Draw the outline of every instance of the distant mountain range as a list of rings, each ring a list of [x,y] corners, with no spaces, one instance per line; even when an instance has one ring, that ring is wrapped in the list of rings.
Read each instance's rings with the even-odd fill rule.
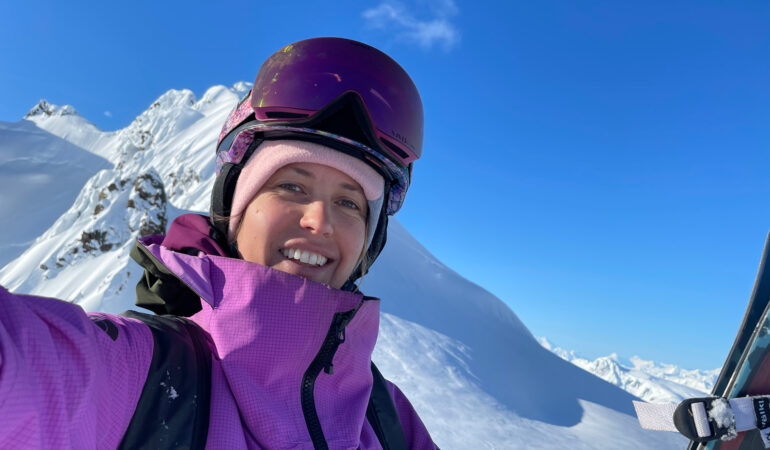
[[[563,359],[607,381],[648,402],[655,403],[678,403],[687,398],[708,396],[711,391],[721,369],[705,370],[691,370],[683,369],[671,364],[665,364],[647,361],[635,356],[625,363],[621,362],[616,354],[602,357],[591,360],[576,356],[575,351],[569,351],[553,345],[545,338],[541,337],[537,339],[543,347],[551,351]]]

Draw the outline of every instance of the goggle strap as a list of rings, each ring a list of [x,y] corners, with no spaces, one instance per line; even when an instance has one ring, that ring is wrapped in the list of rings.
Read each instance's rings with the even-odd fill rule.
[[[246,151],[242,160],[238,163],[225,163],[216,179],[212,189],[211,206],[211,222],[215,229],[223,235],[226,242],[227,241],[229,218],[231,213],[232,203],[238,178],[243,167],[255,150],[264,140],[260,138],[255,138],[250,144]],[[223,248],[227,248],[226,244]]]
[[[222,151],[226,151],[232,144],[234,140],[243,129],[249,128],[252,124],[256,122],[253,113],[238,126],[226,134],[219,144],[216,151],[218,155]]]

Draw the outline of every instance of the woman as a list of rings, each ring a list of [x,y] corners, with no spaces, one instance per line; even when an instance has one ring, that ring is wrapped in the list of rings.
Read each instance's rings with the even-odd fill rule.
[[[0,448],[44,447],[49,448],[180,447],[215,448],[435,448],[426,429],[404,395],[393,385],[383,380],[370,361],[377,334],[380,300],[362,295],[354,283],[363,276],[384,245],[388,217],[401,207],[410,179],[412,162],[421,155],[422,107],[416,88],[401,67],[380,51],[352,40],[320,38],[298,42],[275,53],[262,65],[252,90],[230,113],[217,144],[217,176],[212,193],[211,218],[187,214],[172,222],[167,235],[141,238],[132,250],[132,257],[146,269],[137,289],[137,304],[165,316],[86,314],[77,306],[52,299],[19,296],[0,291]]]

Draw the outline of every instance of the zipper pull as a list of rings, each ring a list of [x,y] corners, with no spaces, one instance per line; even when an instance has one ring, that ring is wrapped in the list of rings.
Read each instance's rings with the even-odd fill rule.
[[[346,329],[345,327],[346,323],[341,322],[336,325],[336,334],[335,332],[336,341],[333,345],[334,350],[331,355],[328,361],[324,367],[324,372],[330,375],[334,373],[333,362],[333,358],[337,348],[340,344],[345,342],[346,338]]]

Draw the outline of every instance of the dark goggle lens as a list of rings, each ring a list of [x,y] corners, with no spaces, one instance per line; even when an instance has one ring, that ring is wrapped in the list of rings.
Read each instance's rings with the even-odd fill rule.
[[[399,65],[385,54],[369,46],[345,39],[326,38],[307,40],[288,46],[271,56],[261,67],[252,90],[251,105],[257,119],[261,121],[303,119],[319,110],[346,92],[356,92],[362,100],[380,146],[405,166],[420,157],[423,137],[423,110],[419,94],[411,79]]]

